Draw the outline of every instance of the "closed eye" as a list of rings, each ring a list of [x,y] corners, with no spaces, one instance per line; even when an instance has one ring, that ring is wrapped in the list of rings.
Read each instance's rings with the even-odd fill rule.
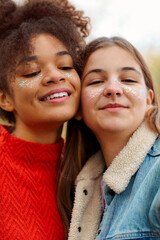
[[[63,67],[58,68],[65,71],[73,69],[73,67],[67,66]]]
[[[36,76],[41,72],[39,71],[35,72],[34,72],[27,74],[23,75],[23,77],[30,78]]]
[[[136,80],[130,79],[123,79],[122,82],[126,82],[131,83],[138,82]]]
[[[89,85],[94,85],[99,84],[103,82],[102,80],[98,80],[94,81],[88,84]]]

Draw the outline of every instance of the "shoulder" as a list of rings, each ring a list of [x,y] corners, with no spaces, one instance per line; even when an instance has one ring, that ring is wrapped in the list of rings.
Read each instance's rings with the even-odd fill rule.
[[[155,141],[149,151],[145,158],[145,159],[140,168],[141,170],[145,172],[146,175],[151,178],[150,181],[151,181],[155,184],[159,183],[159,187],[160,185],[160,180],[159,176],[160,172],[160,135],[158,135]],[[148,172],[149,174],[146,173]]]
[[[151,156],[156,157],[156,156],[160,156],[160,135],[158,135],[155,141],[148,154]]]

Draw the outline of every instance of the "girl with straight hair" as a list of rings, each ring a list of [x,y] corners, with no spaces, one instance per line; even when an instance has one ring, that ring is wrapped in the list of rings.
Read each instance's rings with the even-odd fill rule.
[[[75,161],[75,173],[73,181],[68,180],[71,190],[75,183],[75,193],[74,204],[68,240],[75,240],[130,239],[160,239],[160,139],[159,135],[160,131],[160,119],[158,101],[153,85],[151,74],[143,58],[136,48],[126,40],[120,37],[115,37],[109,38],[103,37],[95,40],[87,45],[83,56],[84,64],[82,67],[82,76],[81,107],[76,117],[80,121],[73,120],[74,130],[69,125],[66,147],[69,153],[65,155],[66,160],[70,158],[70,166]],[[67,170],[62,176],[67,176]]]

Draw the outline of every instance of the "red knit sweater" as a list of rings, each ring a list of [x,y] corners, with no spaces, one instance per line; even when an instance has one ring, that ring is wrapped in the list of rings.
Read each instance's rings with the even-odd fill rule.
[[[64,240],[64,231],[61,219],[58,210],[56,200],[56,188],[57,166],[62,150],[63,144],[63,140],[56,144],[50,145],[41,144],[29,142],[19,139],[11,135],[0,125],[0,240]]]

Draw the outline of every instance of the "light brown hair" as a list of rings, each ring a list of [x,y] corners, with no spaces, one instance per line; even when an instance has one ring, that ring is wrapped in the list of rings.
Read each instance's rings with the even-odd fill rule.
[[[155,90],[151,73],[144,59],[138,50],[129,42],[125,39],[121,37],[115,37],[117,36],[109,38],[105,37],[99,38],[91,42],[86,46],[85,51],[83,57],[83,64],[81,67],[81,74],[83,70],[85,65],[86,64],[89,57],[92,53],[101,48],[104,48],[112,46],[118,46],[122,48],[131,54],[140,67],[142,71],[147,89],[151,89],[153,91],[154,95],[152,103],[152,107],[149,110],[146,115],[146,119],[153,130],[159,133],[160,131],[160,116],[158,98]]]
[[[60,184],[61,194],[60,198],[66,213],[66,217],[70,218],[73,201],[70,200],[74,198],[74,184],[76,177],[83,166],[88,159],[90,157],[101,148],[95,136],[91,131],[85,124],[83,120],[78,121],[74,118],[68,122],[68,124],[66,144],[64,156],[62,164],[62,172],[59,184]],[[136,48],[130,43],[126,40],[120,37],[113,37],[111,38],[103,37],[95,40],[91,42],[86,46],[85,50],[81,56],[83,60],[80,70],[81,75],[89,57],[92,53],[99,49],[108,47],[116,45],[124,49],[130,53],[134,58],[141,68],[145,81],[146,85],[148,89],[152,89],[154,96],[151,109],[147,112],[146,118],[151,128],[156,132],[160,133],[160,116],[158,103],[158,99],[154,88],[151,74],[143,58]]]

